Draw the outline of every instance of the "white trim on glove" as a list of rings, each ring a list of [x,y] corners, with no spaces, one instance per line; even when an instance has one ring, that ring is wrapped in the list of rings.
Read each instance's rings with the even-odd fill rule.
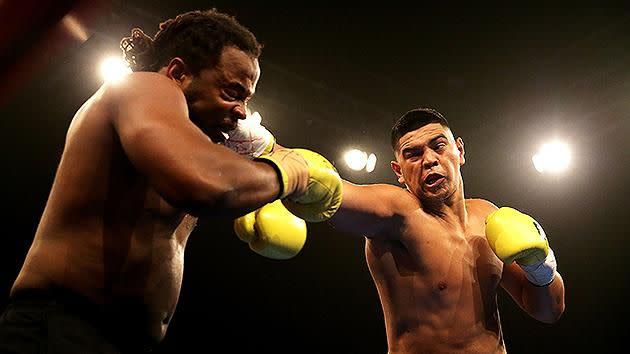
[[[274,143],[274,137],[261,123],[262,118],[258,112],[254,112],[253,114],[247,116],[247,118],[243,120],[239,120],[236,129],[233,130],[227,133],[228,137],[224,145],[239,154],[254,158],[258,157],[263,154],[268,147]]]
[[[539,264],[529,265],[518,265],[523,269],[528,280],[535,285],[540,286],[544,286],[548,285],[553,281],[557,267],[557,262],[553,250],[549,247],[549,251],[545,260]]]

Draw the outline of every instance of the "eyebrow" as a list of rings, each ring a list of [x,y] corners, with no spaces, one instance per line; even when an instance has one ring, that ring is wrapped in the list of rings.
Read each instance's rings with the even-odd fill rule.
[[[249,97],[250,93],[249,90],[247,88],[237,81],[230,81],[225,83],[225,86],[231,89],[234,89],[238,91],[243,94],[247,94]]]
[[[435,136],[428,141],[427,145],[429,145],[442,138],[449,140],[448,139],[448,138],[442,133]],[[418,148],[416,147],[407,147],[401,150],[401,154],[404,154],[409,151],[418,150]]]
[[[436,136],[429,141],[429,143],[432,143],[441,138],[447,139],[448,141],[448,139],[444,134],[440,134]]]
[[[244,86],[239,80],[235,79],[231,79],[227,77],[223,76],[220,80],[221,85],[226,88],[232,89],[238,91],[239,95],[246,96],[242,98],[249,98],[253,96],[254,92],[250,92],[249,89]]]

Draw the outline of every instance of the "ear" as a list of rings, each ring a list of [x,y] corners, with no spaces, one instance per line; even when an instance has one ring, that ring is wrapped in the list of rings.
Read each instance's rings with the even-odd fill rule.
[[[186,64],[181,58],[175,56],[169,63],[166,68],[166,73],[167,77],[168,77],[181,85],[191,75]]]
[[[457,149],[459,152],[459,157],[460,163],[459,161],[460,166],[464,165],[465,161],[465,154],[464,143],[460,136],[456,140],[456,145]]]
[[[401,171],[401,168],[397,161],[390,161],[390,165],[392,169],[396,175],[398,179],[398,182],[402,184],[405,184],[405,181]]]

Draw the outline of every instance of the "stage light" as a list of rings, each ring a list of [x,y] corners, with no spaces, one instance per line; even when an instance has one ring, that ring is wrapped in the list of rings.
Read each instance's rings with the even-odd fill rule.
[[[532,161],[536,170],[542,173],[560,173],[567,170],[571,160],[571,152],[567,144],[559,141],[556,141],[544,144],[540,148],[537,153],[532,156]]]
[[[377,159],[375,154],[373,153],[371,153],[367,159],[366,167],[366,171],[369,173],[373,171],[374,171],[376,164]]]
[[[348,168],[357,171],[364,170],[369,173],[374,171],[376,164],[377,158],[374,153],[370,153],[369,157],[367,152],[357,149],[351,149],[344,152],[343,158]]]
[[[366,166],[367,160],[367,154],[363,151],[356,149],[351,149],[344,154],[344,159],[348,167],[353,170],[357,171],[362,170]]]
[[[129,73],[131,73],[131,70],[123,59],[118,57],[108,57],[103,60],[101,64],[100,69],[101,78],[105,81],[117,81]]]

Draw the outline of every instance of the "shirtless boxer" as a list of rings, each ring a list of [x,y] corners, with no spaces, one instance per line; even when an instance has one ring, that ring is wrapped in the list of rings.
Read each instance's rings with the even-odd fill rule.
[[[153,39],[137,28],[121,42],[124,55],[134,72],[118,83],[105,83],[77,112],[69,126],[64,149],[47,203],[25,261],[11,289],[10,303],[0,319],[0,352],[23,353],[106,353],[147,352],[163,339],[177,303],[181,287],[186,243],[199,217],[238,217],[278,199],[289,201],[299,207],[292,211],[304,220],[322,221],[334,214],[340,203],[341,181],[330,163],[309,150],[276,149],[254,159],[245,158],[222,146],[225,137],[246,115],[246,104],[254,93],[260,74],[258,59],[262,48],[253,34],[232,17],[214,10],[183,13],[162,23]],[[260,247],[271,249],[281,247],[270,240]],[[310,187],[314,183],[328,186],[325,190]]]

